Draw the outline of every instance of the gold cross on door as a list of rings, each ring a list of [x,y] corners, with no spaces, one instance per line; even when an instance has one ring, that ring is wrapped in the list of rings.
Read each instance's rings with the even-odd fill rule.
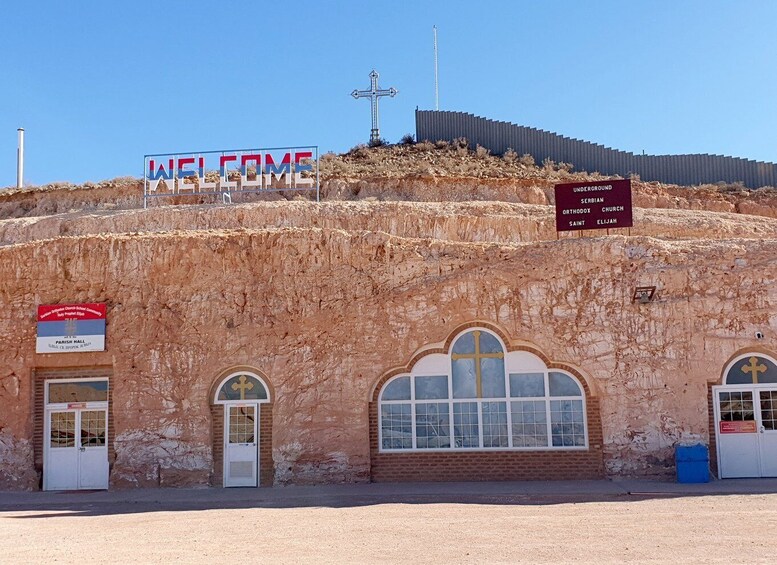
[[[477,393],[477,398],[482,398],[482,383],[481,360],[489,358],[496,358],[500,359],[504,358],[504,353],[480,353],[480,338],[481,332],[476,330],[472,332],[474,339],[474,353],[466,354],[461,354],[453,353],[451,356],[452,360],[465,359],[473,359],[475,362],[475,370]]]

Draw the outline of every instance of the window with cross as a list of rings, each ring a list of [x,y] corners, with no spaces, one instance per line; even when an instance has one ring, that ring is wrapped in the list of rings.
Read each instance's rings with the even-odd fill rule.
[[[409,375],[398,375],[385,383],[379,395],[380,450],[477,449],[587,448],[584,390],[575,377],[563,371],[548,369],[537,357],[521,352],[508,353],[497,336],[486,330],[476,329],[461,334],[454,341],[445,363],[440,362],[435,366],[447,369],[436,374],[425,372],[435,364],[427,362],[421,370],[413,369]]]
[[[745,355],[741,358],[735,361],[729,368],[725,376],[724,383],[729,385],[736,384],[770,384],[777,383],[777,365],[770,359],[764,356],[755,354]]]
[[[253,375],[245,373],[240,373],[231,376],[224,381],[220,387],[217,396],[217,401],[221,402],[226,401],[260,400],[266,401],[268,399],[267,390],[263,383]]]

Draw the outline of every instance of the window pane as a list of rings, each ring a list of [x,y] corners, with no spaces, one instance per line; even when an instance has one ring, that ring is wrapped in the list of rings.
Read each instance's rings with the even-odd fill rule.
[[[50,414],[50,446],[53,448],[70,447],[75,447],[75,412],[56,412]]]
[[[520,373],[516,374],[510,374],[510,395],[513,397],[541,397],[545,396],[544,378],[544,373]]]
[[[93,447],[105,445],[105,432],[106,416],[105,411],[101,410],[95,411],[81,411],[81,427],[80,434],[82,447],[91,446]]]
[[[408,449],[412,448],[412,435],[411,404],[387,404],[381,406],[382,446],[383,449]]]
[[[560,400],[562,401],[550,400],[551,416],[552,442],[552,446],[585,446],[584,420],[583,405],[582,400]]]
[[[502,398],[506,397],[505,386],[504,360],[497,358],[486,358],[481,360],[482,393],[484,398]]]
[[[483,447],[509,447],[506,402],[484,402],[482,405],[483,429]]]
[[[449,405],[446,403],[420,403],[416,405],[416,444],[418,449],[431,448],[445,448],[450,447],[450,428]]]
[[[259,380],[249,375],[241,374],[231,378],[220,388],[218,400],[264,400],[268,398],[266,390]]]
[[[448,376],[420,376],[415,378],[415,400],[438,399],[448,399]]]
[[[459,359],[452,362],[453,398],[477,398],[477,394],[475,370],[475,363],[473,359]]]
[[[562,373],[554,372],[549,372],[549,382],[550,396],[582,396],[581,390],[578,384],[570,377]]]
[[[730,392],[720,392],[720,416],[722,421],[755,421],[755,416],[753,406],[753,394],[749,391],[734,391]]]
[[[385,387],[381,396],[381,400],[410,400],[411,396],[410,391],[410,377],[399,377],[392,381],[387,385]]]
[[[455,354],[473,354],[475,351],[474,332],[469,332],[458,338],[451,351]]]
[[[499,353],[503,353],[502,347],[498,340],[494,336],[487,332],[481,331],[479,335],[480,345],[480,353],[484,354]]]
[[[249,406],[241,407],[237,406],[229,406],[229,444],[254,443],[255,417],[254,412],[255,406]]]
[[[459,402],[453,404],[454,422],[454,447],[461,448],[475,448],[479,447],[478,413],[476,402]]]
[[[766,430],[773,430],[777,429],[777,391],[760,391],[760,403],[762,424]]]
[[[80,402],[107,401],[108,381],[102,381],[72,382],[59,383],[55,382],[49,383],[49,403],[69,403]]]
[[[513,444],[514,447],[548,447],[547,426],[546,400],[538,401],[511,401],[512,426]]]

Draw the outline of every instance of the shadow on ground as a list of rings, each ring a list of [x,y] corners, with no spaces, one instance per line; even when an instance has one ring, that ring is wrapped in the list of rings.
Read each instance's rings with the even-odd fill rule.
[[[348,508],[392,504],[424,505],[441,504],[464,504],[528,506],[611,502],[616,503],[638,502],[658,498],[748,495],[777,495],[777,479],[742,479],[683,485],[673,483],[642,480],[475,483],[423,483],[373,484],[227,489],[218,488],[184,489],[165,488],[110,491],[0,493],[0,515],[12,513],[11,518],[24,519],[70,516],[96,516],[156,512],[201,511],[220,509]]]

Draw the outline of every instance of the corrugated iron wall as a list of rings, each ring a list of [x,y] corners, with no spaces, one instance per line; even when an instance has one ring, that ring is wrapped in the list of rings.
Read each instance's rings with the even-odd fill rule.
[[[590,142],[565,137],[555,133],[505,122],[492,120],[461,112],[416,110],[416,139],[435,141],[465,137],[473,148],[479,144],[495,154],[502,154],[510,147],[519,154],[531,154],[539,165],[547,158],[557,162],[571,163],[575,170],[627,177],[632,174],[638,174],[642,180],[663,182],[682,185],[709,184],[720,182],[732,183],[741,182],[747,187],[777,186],[777,164],[719,155],[639,155],[614,149]]]

